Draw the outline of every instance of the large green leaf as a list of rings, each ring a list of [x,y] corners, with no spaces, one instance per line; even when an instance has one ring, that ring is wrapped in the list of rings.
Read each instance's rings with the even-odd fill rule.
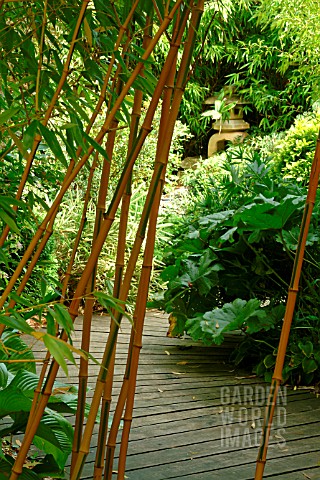
[[[206,312],[202,315],[188,320],[186,323],[186,330],[193,338],[197,339],[201,338],[207,340],[207,342],[221,344],[223,340],[223,333],[234,330],[245,328],[247,320],[254,316],[257,319],[265,318],[266,314],[260,307],[260,301],[256,299],[252,299],[248,301],[237,299],[232,303],[225,303],[222,308],[217,308],[211,311]],[[200,333],[200,328],[202,332],[202,336]],[[198,338],[194,338],[195,334]]]
[[[14,459],[8,456],[5,457],[7,458],[0,458],[0,480],[8,480],[9,477],[12,472],[12,468],[14,460]],[[20,480],[39,480],[39,476],[31,470],[24,467],[23,466],[23,470],[19,477]]]
[[[5,388],[7,384],[9,376],[8,370],[4,363],[0,363],[0,388]]]
[[[29,412],[31,407],[32,402],[21,390],[14,387],[9,384],[6,388],[0,391],[0,417],[2,418],[8,415],[10,416],[17,413],[24,412]]]
[[[73,436],[73,429],[70,423],[63,417],[57,413],[52,411],[48,412],[47,410],[40,423],[35,436],[34,443],[37,447],[48,454],[52,454],[56,462],[62,470],[71,451]]]

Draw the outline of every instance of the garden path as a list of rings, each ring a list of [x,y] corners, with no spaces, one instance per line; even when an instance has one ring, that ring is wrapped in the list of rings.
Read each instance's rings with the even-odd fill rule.
[[[204,480],[253,480],[257,447],[267,385],[245,371],[239,371],[227,363],[230,353],[238,344],[240,336],[229,336],[223,346],[206,347],[187,338],[166,338],[167,316],[157,312],[148,312],[146,316],[143,345],[141,353],[133,422],[131,431],[127,462],[126,479],[131,480],[187,480],[191,479]],[[295,390],[283,390],[275,416],[274,425],[264,479],[292,480],[320,479],[320,398],[306,390]],[[125,361],[129,330],[129,323],[124,323],[119,338],[115,376],[115,394],[119,392]],[[101,359],[108,318],[101,316],[94,316],[91,354]],[[82,479],[91,480],[94,457],[94,448],[88,457]],[[76,323],[76,344],[81,332],[81,318]],[[76,383],[76,379],[71,370],[70,382]],[[94,379],[91,375],[89,385],[93,386]]]

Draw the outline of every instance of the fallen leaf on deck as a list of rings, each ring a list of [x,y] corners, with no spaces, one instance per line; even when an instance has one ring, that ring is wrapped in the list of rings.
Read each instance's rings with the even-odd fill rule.
[[[170,355],[170,352],[166,350],[165,349],[165,353],[168,355]]]
[[[178,364],[176,365],[185,365],[189,362],[185,361],[181,361],[176,363]]]
[[[187,373],[185,372],[178,372],[172,371],[172,374],[177,375],[183,375]]]
[[[162,391],[159,387],[158,390],[160,393],[163,393],[163,389]]]

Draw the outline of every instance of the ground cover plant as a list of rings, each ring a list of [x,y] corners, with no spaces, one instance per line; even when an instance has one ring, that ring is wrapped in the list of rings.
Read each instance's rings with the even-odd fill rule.
[[[160,276],[168,285],[154,304],[166,309],[174,320],[175,328],[172,333],[179,334],[186,332],[193,338],[207,344],[223,342],[223,333],[240,328],[245,335],[245,340],[234,356],[234,360],[238,365],[245,359],[247,365],[249,360],[255,364],[255,371],[269,380],[275,363],[277,346],[284,313],[284,309],[306,194],[306,175],[298,181],[292,181],[292,176],[284,174],[290,172],[291,159],[295,152],[291,147],[296,137],[296,149],[304,152],[306,158],[314,154],[316,127],[312,116],[308,123],[304,117],[297,120],[295,125],[287,134],[273,141],[272,149],[266,148],[271,138],[250,145],[233,147],[212,161],[214,175],[208,175],[201,197],[197,174],[201,179],[207,167],[199,165],[195,175],[187,174],[187,181],[190,185],[191,198],[188,215],[168,217],[173,224],[173,238],[170,246],[165,247],[163,259],[166,265]],[[284,380],[307,384],[318,381],[320,354],[319,319],[319,296],[317,288],[319,280],[319,198],[317,200],[307,241],[307,249],[295,317],[284,372]],[[303,122],[307,132],[313,128],[313,137],[308,145],[299,139]],[[310,167],[310,161],[300,154],[300,162]],[[281,176],[276,172],[282,158]]]

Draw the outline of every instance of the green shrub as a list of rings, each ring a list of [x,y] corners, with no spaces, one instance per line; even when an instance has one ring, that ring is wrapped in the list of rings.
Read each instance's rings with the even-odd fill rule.
[[[163,308],[177,319],[174,333],[181,333],[185,331],[195,339],[210,343],[221,343],[224,332],[235,329],[242,329],[247,339],[241,347],[235,362],[254,357],[258,374],[265,374],[267,379],[273,366],[270,355],[274,360],[281,327],[284,309],[299,232],[299,226],[306,196],[306,186],[284,179],[274,179],[271,174],[273,163],[270,158],[263,161],[256,150],[242,146],[227,151],[225,163],[221,163],[216,182],[192,208],[193,212],[181,219],[176,218],[174,234],[171,244],[164,251],[165,268],[161,274],[162,279],[167,282],[167,288],[154,304]],[[317,200],[308,237],[304,268],[289,351],[291,355],[285,367],[285,378],[295,382],[301,381],[308,383],[317,378],[314,364],[318,366],[320,334],[315,319],[320,317],[319,296],[316,289],[320,276],[320,256],[318,228],[320,220],[319,209],[319,200]],[[307,357],[315,362],[305,361],[301,349],[297,353],[295,345],[303,344],[307,341],[312,341],[314,353]]]
[[[309,180],[310,169],[314,154],[317,136],[320,124],[320,111],[306,114],[296,118],[289,130],[279,137],[274,146],[273,157],[274,165],[273,169],[276,175],[280,175],[286,178],[305,183]]]

